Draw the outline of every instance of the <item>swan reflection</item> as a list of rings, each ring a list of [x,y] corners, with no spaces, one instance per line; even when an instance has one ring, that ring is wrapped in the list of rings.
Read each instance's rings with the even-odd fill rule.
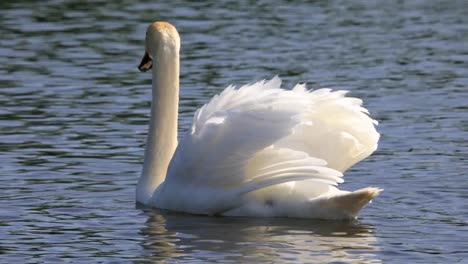
[[[264,262],[304,263],[309,262],[317,263],[324,262],[341,261],[351,263],[381,263],[376,253],[379,249],[376,245],[376,239],[373,235],[372,227],[357,222],[321,221],[300,219],[221,217],[211,217],[182,214],[145,208],[142,212],[148,216],[146,224],[141,230],[141,234],[145,238],[142,246],[147,260],[158,262],[189,262],[194,261],[206,263],[247,262],[253,263]]]

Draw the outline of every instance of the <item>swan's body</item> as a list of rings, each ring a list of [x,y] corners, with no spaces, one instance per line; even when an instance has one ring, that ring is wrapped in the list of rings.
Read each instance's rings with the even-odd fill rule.
[[[335,186],[343,181],[342,173],[351,166],[370,155],[377,147],[379,136],[373,125],[377,123],[369,117],[366,109],[361,106],[362,100],[343,96],[347,92],[322,89],[311,92],[306,90],[305,85],[298,85],[292,90],[280,89],[281,80],[276,77],[267,82],[263,81],[237,89],[228,87],[195,113],[192,127],[177,145],[177,128],[179,77],[179,56],[180,40],[176,29],[167,22],[155,22],[148,27],[146,42],[146,53],[139,70],[147,70],[152,67],[153,79],[153,93],[151,117],[143,171],[137,187],[137,202],[159,208],[199,214],[216,215],[317,218],[334,219],[354,218],[362,207],[378,195],[381,189],[370,187],[352,192],[338,190]]]

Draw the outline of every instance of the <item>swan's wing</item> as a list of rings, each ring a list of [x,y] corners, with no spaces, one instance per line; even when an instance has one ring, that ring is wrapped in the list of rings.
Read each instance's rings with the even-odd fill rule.
[[[192,129],[180,142],[169,167],[167,182],[189,183],[193,186],[209,187],[246,193],[257,189],[284,182],[308,179],[317,179],[334,184],[340,181],[340,173],[325,167],[326,162],[311,158],[308,162],[303,162],[289,168],[280,168],[280,163],[287,164],[296,160],[294,156],[284,150],[276,149],[260,152],[283,138],[294,133],[294,128],[302,123],[303,117],[310,107],[310,101],[305,91],[289,91],[280,89],[281,80],[277,77],[268,82],[260,82],[237,89],[229,87],[196,112]],[[272,159],[257,170],[248,169],[253,160],[259,160],[258,155],[268,156]],[[269,171],[265,166],[271,166]]]
[[[282,148],[271,146],[256,153],[249,161],[246,167],[246,173],[249,177],[242,187],[239,193],[246,193],[270,186],[286,182],[295,181],[300,181],[309,180],[315,183],[313,190],[308,190],[311,194],[325,190],[322,186],[336,185],[343,182],[342,173],[336,170],[327,167],[327,161],[309,156],[307,153],[286,148]]]
[[[362,100],[350,97],[345,97],[346,91],[333,91],[330,89],[318,89],[307,94],[311,104],[308,111],[302,116],[302,122],[295,127],[295,133],[287,137],[276,143],[279,146],[290,148],[308,153],[310,156],[322,159],[327,161],[329,167],[343,172],[356,163],[367,157],[376,150],[380,135],[375,128],[377,122],[370,117],[368,110],[362,107]],[[293,89],[296,91],[304,91],[306,86],[298,85]]]
[[[359,99],[345,97],[342,91],[332,92],[326,89],[309,92],[301,85],[290,91],[280,89],[280,78],[275,78],[268,82],[260,82],[237,89],[229,87],[196,112],[191,130],[180,141],[169,167],[165,184],[183,187],[189,197],[203,197],[203,205],[210,206],[205,211],[215,213],[231,209],[239,202],[240,194],[244,194],[270,186],[293,181],[310,180],[320,186],[321,190],[315,190],[310,193],[320,194],[323,186],[335,185],[342,182],[342,171],[375,150],[379,134],[375,130],[373,120],[369,118]],[[231,196],[235,201],[227,202]],[[182,202],[177,208],[185,206]],[[210,193],[214,199],[209,199]]]

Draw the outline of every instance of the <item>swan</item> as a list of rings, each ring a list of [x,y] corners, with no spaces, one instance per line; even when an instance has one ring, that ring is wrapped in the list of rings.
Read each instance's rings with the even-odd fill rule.
[[[230,216],[265,217],[285,217],[327,219],[355,219],[360,210],[383,190],[379,188],[369,187],[351,192],[340,190],[335,186],[343,182],[343,172],[375,151],[380,136],[375,127],[378,123],[370,117],[368,110],[362,107],[362,100],[345,96],[346,91],[326,89],[309,91],[304,84],[298,84],[291,90],[281,89],[281,79],[277,77],[237,88],[230,86],[194,113],[192,128],[178,141],[177,130],[179,90],[180,37],[175,27],[169,23],[156,21],[148,26],[146,34],[145,54],[138,68],[142,72],[152,69],[152,99],[149,129],[147,137],[143,169],[137,185],[136,194],[137,203],[157,208],[195,214]]]

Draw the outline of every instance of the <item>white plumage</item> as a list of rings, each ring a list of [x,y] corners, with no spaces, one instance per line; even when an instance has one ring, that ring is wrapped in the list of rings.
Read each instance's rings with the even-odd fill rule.
[[[269,81],[263,81],[237,88],[230,86],[195,113],[192,128],[185,134],[175,150],[166,151],[156,146],[146,152],[152,155],[151,159],[145,158],[145,166],[137,191],[143,192],[144,186],[152,177],[160,179],[147,198],[139,198],[140,202],[160,208],[192,213],[214,215],[323,218],[333,219],[354,218],[362,207],[381,191],[377,188],[366,188],[351,193],[339,190],[335,186],[343,182],[343,171],[368,156],[376,149],[379,136],[374,126],[377,122],[370,118],[360,99],[345,96],[346,92],[327,89],[308,91],[304,85],[298,85],[291,90],[282,90],[280,78],[276,77]],[[177,32],[169,23],[157,22],[148,28],[147,50],[153,34],[161,47],[170,38],[170,47]],[[153,99],[153,108],[164,103],[164,98],[173,96],[167,89],[178,89],[178,73],[176,79],[163,82],[153,81],[153,92],[163,95]],[[163,127],[169,113],[159,115],[153,111],[149,139],[158,135],[158,127]],[[167,171],[153,169],[157,164],[158,156],[171,155]],[[172,60],[157,49],[151,57],[156,58],[156,64],[169,65]],[[163,65],[157,65],[153,70],[153,78],[158,78],[158,68]],[[173,82],[177,82],[177,87],[169,87]]]

